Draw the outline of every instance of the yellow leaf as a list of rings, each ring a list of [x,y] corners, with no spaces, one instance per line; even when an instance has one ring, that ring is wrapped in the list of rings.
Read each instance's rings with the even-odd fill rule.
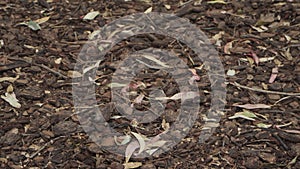
[[[50,15],[49,17],[45,17],[35,20],[36,23],[41,24],[46,22],[50,19]]]
[[[123,165],[125,169],[130,169],[137,168],[143,165],[142,164],[141,162],[130,162],[128,163],[124,163]]]

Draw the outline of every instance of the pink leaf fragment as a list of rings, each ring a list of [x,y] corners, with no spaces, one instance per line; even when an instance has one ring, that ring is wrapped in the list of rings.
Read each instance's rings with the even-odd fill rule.
[[[189,84],[193,85],[191,84],[195,83],[193,82],[196,81],[200,80],[200,77],[197,73],[195,69],[189,69],[189,72],[190,70],[193,75],[189,80]]]
[[[278,74],[278,68],[276,67],[272,69],[272,73],[269,80],[269,83],[273,83],[275,80]]]
[[[252,51],[251,52],[250,57],[251,55],[253,59],[257,66],[259,63],[259,59],[257,55],[257,54]]]

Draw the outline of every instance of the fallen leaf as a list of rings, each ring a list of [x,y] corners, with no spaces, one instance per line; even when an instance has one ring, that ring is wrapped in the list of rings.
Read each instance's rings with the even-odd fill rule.
[[[81,73],[76,71],[71,71],[71,70],[67,72],[67,76],[73,78],[83,77],[82,76],[82,74]]]
[[[272,73],[269,80],[269,83],[273,83],[275,80],[278,74],[278,68],[276,67],[272,69]]]
[[[125,163],[129,163],[128,162],[132,155],[134,151],[138,148],[139,148],[139,143],[136,141],[131,142],[126,148],[125,153]]]
[[[7,90],[6,88],[7,93],[12,93],[14,89],[12,85],[10,84],[7,88]]]
[[[231,69],[230,68],[227,72],[227,75],[230,76],[234,76],[236,73],[236,71]]]
[[[167,99],[173,100],[177,100],[181,99],[185,100],[186,99],[190,99],[194,98],[199,95],[197,92],[180,92],[182,93],[178,93],[174,95],[171,97],[157,97],[153,99],[160,100],[169,100]]]
[[[267,31],[268,29],[268,28],[264,26],[256,27],[251,25],[252,28],[256,30],[256,31],[261,33]]]
[[[35,31],[38,30],[42,29],[41,28],[38,23],[37,23],[33,21],[29,21],[29,22],[25,24],[31,29]]]
[[[84,16],[83,20],[92,20],[97,17],[100,13],[99,11],[93,11],[88,13]]]
[[[233,41],[226,43],[224,47],[224,53],[227,54],[231,54],[230,49],[232,49],[232,46],[234,41]]]
[[[259,63],[259,59],[257,55],[257,54],[252,51],[251,52],[250,57],[251,55],[253,59],[257,66]]]
[[[165,5],[164,4],[165,8],[169,10],[170,8],[171,10],[171,6],[166,4]]]
[[[145,96],[142,92],[138,97],[135,98],[133,102],[139,104],[140,104]]]
[[[83,70],[83,74],[84,74],[89,71],[95,68],[98,68],[99,64],[100,64],[101,60],[98,60],[95,64],[84,69]]]
[[[168,68],[169,68],[169,66],[157,59],[149,55],[142,55],[143,57],[148,59],[160,65],[161,66]]]
[[[152,12],[152,7],[150,7],[143,13],[148,13]]]
[[[159,148],[153,148],[155,149],[151,149],[144,151],[147,153],[150,155],[151,155],[156,152]]]
[[[235,113],[235,115],[228,118],[230,119],[241,118],[253,121],[255,121],[255,119],[253,119],[258,117],[253,113],[250,111],[244,109],[243,112],[239,112]]]
[[[50,16],[46,17],[45,17],[35,20],[34,22],[38,23],[36,24],[41,24],[47,22],[50,18]]]
[[[263,58],[259,58],[259,62],[267,62],[275,59],[275,57],[267,57]]]
[[[222,36],[226,33],[224,31],[220,31],[218,34],[214,35],[211,39],[212,43],[213,43],[218,46],[221,46],[221,42],[223,42],[221,40]]]
[[[211,4],[226,4],[228,3],[222,0],[211,0],[213,1],[209,1],[206,3]]]
[[[58,58],[54,60],[55,64],[59,65],[60,63],[61,65],[62,59],[63,58]]]
[[[12,106],[16,108],[20,108],[21,106],[21,104],[17,101],[20,101],[16,98],[16,94],[15,96],[14,92],[9,92],[11,93],[5,93],[5,97],[4,95],[1,95],[1,98],[5,100],[7,102]]]
[[[15,76],[17,77],[4,77],[0,78],[0,82],[7,81],[11,83],[15,82],[19,77],[19,75]]]
[[[124,168],[125,169],[130,169],[137,168],[143,165],[142,164],[141,162],[128,162],[130,163],[125,163],[123,164]]]
[[[131,136],[129,135],[124,135],[126,136],[122,136],[118,137],[114,136],[115,143],[118,145],[124,145],[130,142],[131,138]]]
[[[252,109],[267,108],[271,108],[271,106],[270,105],[262,104],[247,104],[241,105],[237,104],[233,104],[233,106],[234,106],[247,109]]]
[[[138,140],[139,146],[140,147],[139,150],[138,154],[142,153],[144,150],[146,146],[145,140],[144,139],[140,134],[133,132],[131,132],[136,138]]]
[[[273,125],[269,124],[259,123],[255,125],[258,127],[263,128],[269,128]]]
[[[128,86],[127,84],[115,83],[111,83],[107,85],[111,88],[125,87],[129,87]]]

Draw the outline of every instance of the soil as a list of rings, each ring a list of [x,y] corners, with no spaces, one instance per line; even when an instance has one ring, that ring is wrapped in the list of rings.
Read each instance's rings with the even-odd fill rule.
[[[142,159],[132,157],[129,161],[139,165],[140,169],[168,168],[300,168],[300,26],[300,3],[296,0],[283,0],[273,1],[247,0],[243,1],[233,0],[192,1],[158,0],[75,1],[53,0],[2,0],[0,4],[0,96],[0,168],[107,168],[116,169],[124,167],[125,159],[122,155],[116,155],[104,147],[116,146],[115,140],[106,133],[102,133],[104,125],[94,125],[101,139],[101,146],[96,144],[82,127],[81,120],[75,110],[72,89],[74,78],[80,78],[82,72],[76,72],[75,68],[79,55],[92,32],[100,29],[119,18],[140,12],[158,12],[172,14],[187,19],[206,35],[214,46],[224,67],[227,81],[222,83],[227,92],[225,104],[221,118],[211,123],[212,135],[202,141],[199,137],[204,129],[204,123],[209,120],[205,112],[209,111],[212,99],[211,82],[208,75],[209,70],[190,47],[174,38],[156,34],[135,35],[116,44],[105,56],[96,71],[95,92],[98,107],[102,110],[104,119],[119,132],[129,134],[133,132],[152,137],[162,133],[178,119],[180,106],[183,101],[172,99],[165,101],[164,113],[158,112],[145,115],[137,112],[136,119],[131,118],[130,106],[123,104],[113,104],[111,96],[113,76],[121,62],[128,54],[151,47],[174,52],[191,70],[183,81],[188,81],[191,75],[199,90],[200,107],[197,118],[184,138],[169,151]],[[160,88],[168,98],[182,91],[180,86],[169,73],[154,67],[150,67],[137,73],[128,86],[121,89],[131,91],[130,101],[137,110],[145,111],[150,107],[149,96],[152,88]],[[179,124],[170,137],[161,137],[166,140],[173,140],[184,131]],[[85,15],[92,11],[100,11],[99,15],[90,20],[83,19]],[[161,59],[160,68],[165,63],[172,63],[176,61]],[[193,119],[188,113],[180,120],[187,121]],[[14,103],[4,100],[9,95],[18,100],[12,99]],[[123,111],[130,118],[124,118],[119,111]],[[141,60],[140,65],[145,64],[145,60]],[[40,28],[36,27],[35,23],[39,23]],[[87,48],[92,52],[96,49]]]

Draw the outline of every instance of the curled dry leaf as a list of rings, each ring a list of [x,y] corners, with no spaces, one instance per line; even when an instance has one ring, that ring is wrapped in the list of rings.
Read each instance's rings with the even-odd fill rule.
[[[140,149],[139,150],[138,154],[142,153],[144,150],[146,146],[145,140],[144,140],[143,136],[137,133],[133,132],[131,132],[136,138],[138,141]]]
[[[136,149],[139,148],[139,143],[136,141],[131,142],[126,148],[125,153],[125,164],[128,163],[129,160]]]
[[[224,47],[224,53],[227,54],[231,54],[230,49],[232,49],[233,45],[232,47],[234,41],[233,41],[226,43],[226,45]]]
[[[119,136],[121,137],[114,136],[115,143],[118,145],[124,145],[130,142],[131,138],[131,136],[130,135],[126,135],[124,136]]]
[[[20,108],[21,106],[21,104],[17,101],[19,101],[16,97],[15,93],[13,92],[11,92],[7,93],[9,92],[5,93],[5,95],[1,95],[1,98],[5,100],[7,102],[12,106],[16,108]]]

